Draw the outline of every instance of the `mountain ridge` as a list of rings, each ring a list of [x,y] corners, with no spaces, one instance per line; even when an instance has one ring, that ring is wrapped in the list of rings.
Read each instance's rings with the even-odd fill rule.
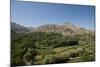
[[[17,24],[13,22],[11,22],[11,31],[14,31],[20,33],[34,32],[48,32],[46,33],[52,32],[61,33],[65,35],[79,34],[88,33],[93,33],[94,31],[95,30],[90,30],[80,27],[79,26],[68,23],[65,23],[61,25],[55,24],[49,24],[41,25],[35,28],[31,27],[25,27],[21,25]]]

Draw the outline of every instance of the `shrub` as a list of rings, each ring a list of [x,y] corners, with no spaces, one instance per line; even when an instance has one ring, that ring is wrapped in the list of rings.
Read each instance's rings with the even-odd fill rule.
[[[79,41],[77,40],[68,40],[67,42],[69,46],[78,45],[79,43]]]
[[[86,50],[83,54],[83,55],[80,56],[80,61],[84,62],[89,61],[94,61],[95,59],[95,55],[90,55]]]

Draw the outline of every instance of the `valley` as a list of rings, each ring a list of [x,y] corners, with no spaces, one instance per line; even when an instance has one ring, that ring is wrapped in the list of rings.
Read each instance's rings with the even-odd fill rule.
[[[24,27],[24,26],[19,25],[15,26],[17,25],[13,23],[14,25],[11,26],[11,65],[14,66],[34,65],[49,64],[66,63],[86,62],[91,61],[95,61],[95,34],[94,30],[88,30],[75,25],[70,24],[56,25],[45,25],[35,28],[32,29]]]

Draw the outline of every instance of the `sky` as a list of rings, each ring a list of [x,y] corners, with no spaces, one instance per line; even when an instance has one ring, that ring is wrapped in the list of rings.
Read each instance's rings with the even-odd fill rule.
[[[12,0],[11,3],[11,21],[24,26],[29,27],[37,27],[41,25],[48,24],[57,24],[61,25],[59,24],[69,23],[80,26],[81,27],[89,29],[94,29],[95,27],[95,6],[79,5],[65,4],[49,3],[32,2],[23,2]]]

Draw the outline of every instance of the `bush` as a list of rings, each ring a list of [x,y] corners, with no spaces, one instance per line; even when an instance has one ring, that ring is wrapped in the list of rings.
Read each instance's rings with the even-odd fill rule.
[[[79,41],[77,40],[69,40],[67,41],[69,46],[78,45],[79,43]]]
[[[84,62],[89,61],[95,61],[95,55],[90,55],[86,50],[83,54],[82,56],[81,54],[80,61]]]

